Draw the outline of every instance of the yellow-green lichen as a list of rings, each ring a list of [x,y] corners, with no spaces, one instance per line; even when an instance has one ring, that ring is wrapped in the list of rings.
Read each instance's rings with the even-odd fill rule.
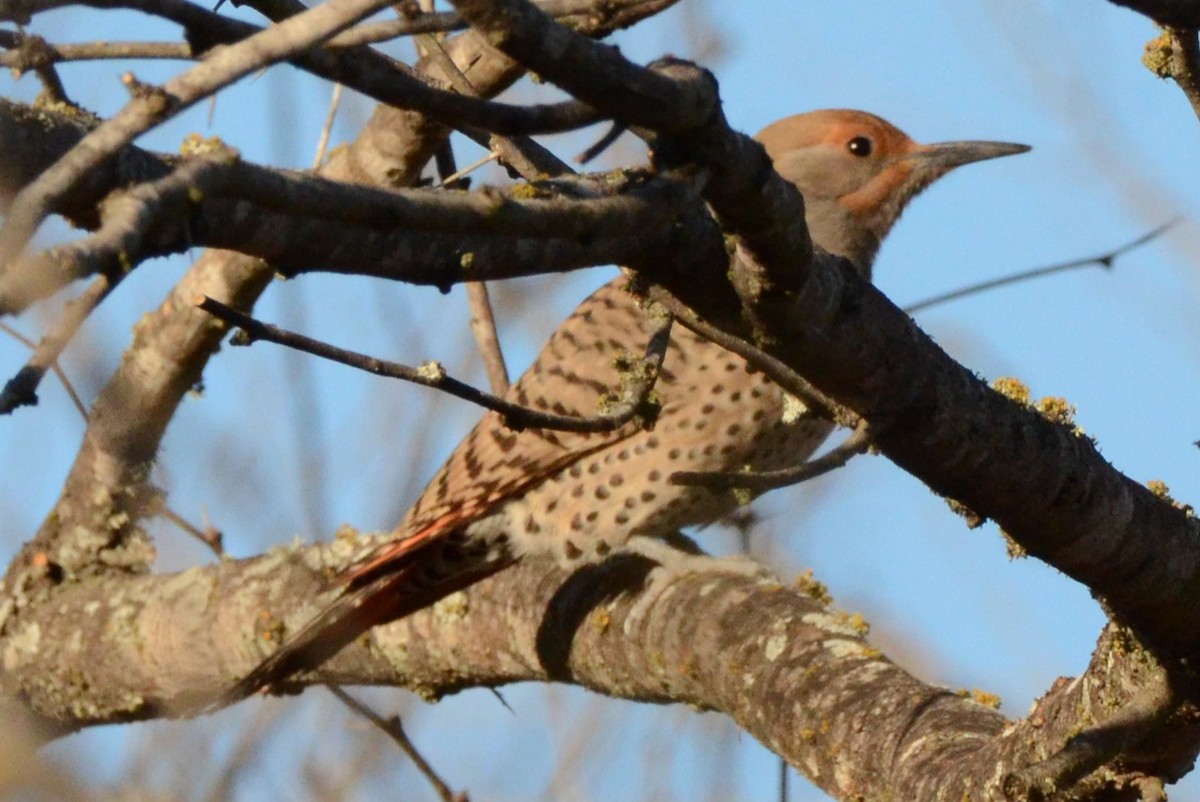
[[[1174,47],[1173,37],[1170,31],[1164,30],[1157,36],[1146,43],[1141,61],[1148,70],[1161,79],[1173,78],[1174,71],[1173,67]]]
[[[814,578],[813,569],[809,568],[795,578],[795,585],[798,590],[811,598],[824,605],[830,605],[833,600],[827,586]]]
[[[1167,484],[1160,480],[1151,480],[1146,483],[1147,488],[1156,496],[1170,503],[1175,508],[1182,511],[1189,517],[1194,517],[1194,509],[1192,505],[1180,502],[1174,499],[1170,494],[1169,488]]]

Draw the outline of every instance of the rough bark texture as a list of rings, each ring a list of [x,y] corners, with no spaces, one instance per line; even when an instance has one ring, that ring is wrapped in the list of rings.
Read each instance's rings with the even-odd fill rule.
[[[276,270],[339,269],[444,285],[494,274],[523,275],[621,259],[638,271],[640,284],[693,325],[708,324],[758,353],[764,368],[801,376],[868,424],[873,446],[930,487],[995,520],[1027,551],[1086,584],[1115,614],[1082,678],[1055,683],[1026,719],[1011,722],[967,696],[922,684],[868,644],[858,617],[832,611],[813,593],[711,570],[676,578],[643,619],[629,616],[648,566],[626,558],[570,576],[533,559],[403,621],[379,628],[285,690],[323,681],[404,685],[432,698],[467,687],[523,680],[573,682],[609,695],[651,702],[681,702],[726,714],[838,799],[1040,799],[1070,786],[1071,799],[1127,799],[1148,779],[1174,779],[1188,771],[1200,744],[1190,663],[1200,649],[1200,527],[1188,512],[1118,473],[1074,427],[997,393],[947,356],[898,309],[839,260],[812,250],[798,193],[772,170],[762,148],[727,127],[712,76],[673,59],[644,70],[515,1],[456,3],[477,29],[448,41],[446,48],[480,97],[493,97],[529,67],[653,142],[658,167],[685,170],[712,212],[687,204],[662,232],[596,241],[382,233],[341,224],[341,238],[236,202],[200,197],[166,228],[137,232],[162,251],[183,246],[190,224],[213,245],[238,246],[252,255],[207,251],[160,305],[139,323],[127,353],[93,406],[86,436],[57,504],[11,567],[0,590],[0,688],[53,735],[93,725],[187,714],[256,663],[321,605],[327,572],[345,569],[365,546],[352,537],[163,577],[148,574],[154,548],[139,522],[161,502],[146,477],[182,396],[200,379],[227,328],[193,305],[200,294],[248,310]],[[418,111],[380,106],[357,140],[331,157],[323,176],[374,187],[410,186],[449,132],[444,123]],[[6,204],[67,153],[94,124],[6,103],[0,109],[0,152],[0,189]],[[128,146],[78,180],[53,208],[86,228],[101,226],[130,183],[147,185],[170,174],[177,163]],[[359,81],[361,89],[399,97],[407,89],[471,119],[498,109],[438,91],[376,53],[315,50],[292,59],[305,70]],[[670,3],[608,3],[566,22],[596,37]],[[194,8],[171,6],[190,36],[210,24],[208,44],[234,42],[252,31]],[[31,276],[91,267],[81,255],[48,252],[23,267]],[[1196,25],[1184,3],[1125,3],[1173,25]],[[25,282],[8,293],[0,271],[0,312],[54,289]],[[97,270],[115,283],[132,266],[111,258]],[[431,61],[419,67],[436,82],[450,79]],[[155,93],[134,85],[135,101]]]

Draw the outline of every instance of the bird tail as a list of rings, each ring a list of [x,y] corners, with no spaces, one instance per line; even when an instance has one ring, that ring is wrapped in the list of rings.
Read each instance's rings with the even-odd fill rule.
[[[280,648],[233,685],[225,689],[203,709],[212,712],[284,681],[297,673],[316,668],[373,627],[405,617],[506,567],[513,561],[507,554],[497,554],[470,543],[464,532],[427,531],[385,544],[340,578],[341,588],[335,598],[312,619],[285,639]]]

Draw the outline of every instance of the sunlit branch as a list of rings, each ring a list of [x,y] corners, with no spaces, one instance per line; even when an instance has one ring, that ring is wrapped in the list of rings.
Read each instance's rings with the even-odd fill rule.
[[[664,316],[656,324],[640,366],[635,366],[622,374],[622,388],[610,394],[612,403],[592,418],[543,412],[510,402],[449,376],[439,362],[426,362],[416,368],[342,349],[259,321],[210,298],[205,297],[195,300],[198,307],[243,330],[249,341],[262,340],[278,344],[381,376],[399,379],[439,390],[497,412],[504,417],[506,425],[514,429],[535,428],[585,433],[614,431],[637,419],[647,426],[657,416],[657,407],[649,400],[666,352],[671,324],[671,316]]]

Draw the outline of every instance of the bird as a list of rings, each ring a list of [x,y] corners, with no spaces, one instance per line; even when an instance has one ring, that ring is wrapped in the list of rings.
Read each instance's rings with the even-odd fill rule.
[[[534,428],[511,430],[498,412],[488,412],[449,457],[388,539],[340,577],[327,606],[221,696],[224,704],[279,684],[297,672],[316,667],[371,627],[409,615],[530,555],[550,555],[564,568],[574,568],[629,551],[647,556],[665,570],[682,570],[694,556],[678,548],[681,528],[715,522],[747,501],[744,493],[671,483],[675,471],[775,470],[804,462],[834,428],[830,421],[789,411],[786,393],[746,360],[688,330],[675,327],[655,387],[662,405],[652,429],[634,422],[609,433],[573,433]],[[919,144],[883,118],[863,111],[836,109],[800,113],[769,125],[756,136],[779,174],[803,194],[807,226],[817,247],[847,260],[868,281],[879,246],[911,198],[950,171],[965,164],[1025,152],[1028,146],[999,142],[972,141]],[[644,349],[654,325],[624,273],[588,297],[553,333],[533,363],[507,394],[507,400],[541,411],[589,416],[620,379],[617,361]]]

